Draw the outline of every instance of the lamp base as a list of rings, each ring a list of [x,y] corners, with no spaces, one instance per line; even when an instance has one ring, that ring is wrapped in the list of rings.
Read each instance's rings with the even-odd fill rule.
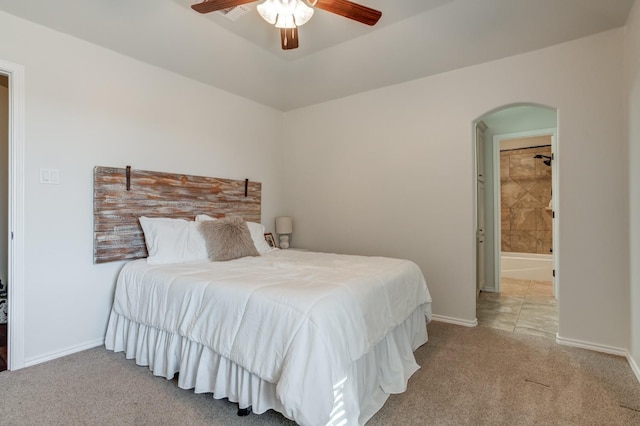
[[[280,235],[280,247],[281,249],[285,249],[289,248],[289,235],[283,234],[284,235]]]

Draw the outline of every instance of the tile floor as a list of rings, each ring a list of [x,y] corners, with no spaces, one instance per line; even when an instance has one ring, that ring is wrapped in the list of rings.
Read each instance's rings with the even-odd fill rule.
[[[558,330],[558,304],[553,295],[552,282],[523,280],[502,278],[501,285],[501,293],[481,292],[477,301],[477,313],[478,325],[515,332],[555,338]]]

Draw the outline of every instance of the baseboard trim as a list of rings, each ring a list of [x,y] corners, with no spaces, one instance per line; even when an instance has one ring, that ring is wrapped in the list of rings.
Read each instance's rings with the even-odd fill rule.
[[[90,349],[100,346],[104,345],[104,338],[87,342],[83,344],[78,346],[74,346],[66,348],[60,351],[53,352],[40,356],[28,359],[25,360],[24,367],[29,367],[59,358],[79,352]]]
[[[435,314],[431,316],[433,321],[448,323],[468,327],[477,327],[478,323],[477,319],[470,321],[457,318],[443,316]]]
[[[621,356],[627,358],[628,353],[626,349],[619,348],[588,342],[572,339],[564,338],[556,334],[556,343],[562,345],[576,347],[590,350],[609,354]]]
[[[639,383],[640,381],[640,369],[638,365],[635,361],[631,354],[627,352],[626,357],[630,366],[636,377],[638,381]]]

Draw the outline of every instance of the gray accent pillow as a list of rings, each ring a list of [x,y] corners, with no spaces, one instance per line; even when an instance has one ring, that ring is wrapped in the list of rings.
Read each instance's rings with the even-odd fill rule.
[[[205,240],[210,261],[226,261],[248,256],[260,256],[254,245],[248,226],[241,217],[230,217],[217,220],[200,222],[199,228]]]

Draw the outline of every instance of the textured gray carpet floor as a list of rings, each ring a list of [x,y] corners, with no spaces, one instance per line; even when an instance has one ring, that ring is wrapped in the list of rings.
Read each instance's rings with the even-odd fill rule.
[[[428,327],[430,338],[428,343],[416,351],[417,360],[422,367],[410,380],[407,393],[392,396],[368,425],[552,425],[640,425],[640,385],[624,358],[556,345],[553,340],[485,328],[467,328],[433,322]],[[244,426],[293,424],[274,412],[240,418],[236,416],[237,407],[225,400],[214,400],[210,394],[199,395],[178,388],[175,381],[154,377],[146,367],[135,366],[135,362],[101,348],[97,348],[18,371],[0,373],[0,425],[240,425]]]

